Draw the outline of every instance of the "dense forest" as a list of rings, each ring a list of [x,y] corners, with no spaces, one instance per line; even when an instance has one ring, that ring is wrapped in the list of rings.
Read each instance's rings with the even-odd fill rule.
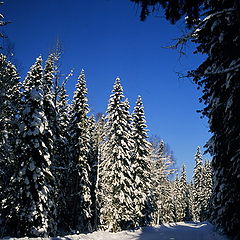
[[[200,147],[196,148],[195,165],[192,181],[187,181],[185,164],[179,172],[175,167],[172,155],[167,151],[164,141],[151,142],[148,137],[148,131],[144,113],[143,102],[140,95],[136,101],[133,113],[130,113],[130,103],[124,96],[120,78],[116,78],[105,114],[91,115],[87,97],[87,89],[84,70],[80,72],[72,100],[66,90],[67,81],[73,77],[72,72],[63,80],[58,65],[60,54],[56,52],[51,53],[44,62],[40,55],[23,79],[21,78],[5,48],[1,47],[0,64],[0,231],[1,236],[31,237],[56,236],[71,233],[85,233],[97,230],[107,230],[113,232],[150,225],[154,226],[164,223],[184,221],[202,221],[209,220],[219,229],[234,239],[239,239],[240,207],[239,152],[239,97],[240,93],[239,76],[239,61],[240,5],[238,0],[198,0],[194,1],[184,0],[180,1],[164,0],[130,0],[141,5],[140,19],[145,21],[151,13],[155,13],[160,9],[164,10],[165,18],[174,24],[183,17],[189,32],[178,39],[173,48],[179,48],[188,41],[195,42],[196,52],[207,57],[198,68],[188,72],[187,77],[191,77],[203,94],[199,101],[206,105],[201,111],[203,117],[207,117],[212,138],[206,144],[207,150],[213,157],[212,162],[203,160]],[[0,15],[0,27],[9,23]],[[0,37],[6,37],[1,33]]]
[[[59,55],[54,53],[49,55],[44,64],[41,56],[37,58],[22,82],[14,65],[6,59],[5,55],[0,55],[1,89],[0,105],[1,109],[1,170],[0,174],[1,226],[1,235],[24,236],[43,236],[81,232],[91,232],[98,229],[116,232],[125,229],[134,229],[140,226],[157,225],[163,223],[189,220],[200,221],[207,219],[212,185],[211,165],[209,161],[203,161],[199,146],[195,156],[195,166],[192,183],[187,183],[185,168],[183,164],[180,174],[177,173],[172,156],[166,152],[164,141],[150,143],[147,134],[147,130],[142,99],[138,97],[132,114],[129,113],[129,101],[124,97],[120,79],[116,79],[106,113],[96,118],[89,113],[85,75],[83,69],[78,78],[72,102],[68,97],[65,86],[72,72],[60,84],[57,65]]]

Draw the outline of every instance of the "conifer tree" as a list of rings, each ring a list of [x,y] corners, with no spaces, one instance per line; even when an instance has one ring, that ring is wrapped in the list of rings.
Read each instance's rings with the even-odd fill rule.
[[[56,113],[54,101],[53,84],[57,70],[55,62],[57,61],[56,55],[54,54],[49,54],[49,55],[45,63],[44,69],[43,72],[44,95],[44,107],[45,113],[48,119],[50,127],[53,129],[56,118]]]
[[[189,220],[194,221],[194,216],[193,218],[195,206],[193,205],[195,204],[194,201],[194,185],[192,180],[188,185],[188,198],[189,214]]]
[[[66,137],[67,135],[66,133],[68,128],[69,122],[69,111],[68,96],[66,91],[65,82],[60,88],[59,93],[59,97],[57,101],[57,119],[58,133],[61,137],[62,136]]]
[[[102,135],[104,120],[104,118],[100,118],[96,123],[94,116],[90,116],[89,121],[90,144],[90,160],[89,162],[91,171],[90,172],[91,192],[91,198],[92,204],[91,208],[92,212],[92,226],[93,230],[97,230],[97,229],[99,222],[99,206],[97,196],[97,189],[99,170],[100,151],[100,147],[102,139]]]
[[[70,151],[70,168],[71,166],[70,174],[72,175],[70,181],[71,187],[70,185],[71,192],[70,199],[71,219],[70,223],[73,230],[77,230],[81,232],[86,231],[92,231],[91,220],[92,216],[91,209],[92,202],[91,201],[91,194],[90,171],[91,171],[89,163],[90,159],[90,144],[89,121],[87,115],[89,111],[87,100],[87,91],[84,71],[82,70],[77,83],[72,106],[70,114],[71,118],[69,128],[70,137],[69,135]]]
[[[164,185],[163,183],[161,187],[162,193],[160,198],[162,202],[161,203],[158,207],[159,208],[162,215],[158,216],[160,217],[160,221],[158,224],[173,222],[174,222],[175,218],[174,211],[174,197],[173,199],[174,193],[174,186],[172,181],[166,180],[165,179]],[[160,191],[159,193],[161,193]]]
[[[57,106],[57,98],[58,92],[54,92],[53,88],[56,77],[57,71],[58,71],[56,62],[58,61],[58,57],[56,53],[50,53],[45,63],[45,65],[43,71],[43,80],[44,102],[44,111],[47,118],[49,124],[49,128],[52,132],[52,146],[49,146],[50,155],[53,165],[56,165],[59,160],[56,156],[57,142],[56,138],[57,138]],[[55,91],[57,91],[56,88]]]
[[[4,214],[1,201],[6,198],[6,194],[9,182],[11,177],[12,177],[16,162],[16,157],[15,146],[16,138],[18,133],[17,122],[20,105],[20,90],[19,77],[17,71],[15,67],[12,63],[8,62],[6,56],[0,54],[0,201],[1,223],[0,232],[4,230],[2,228],[4,225]]]
[[[202,204],[203,198],[203,163],[202,156],[199,145],[197,148],[197,151],[195,155],[195,164],[193,178],[193,182],[194,186],[193,191],[193,220],[196,221],[200,221],[201,215]]]
[[[180,181],[180,186],[183,198],[182,197],[183,201],[182,205],[183,207],[183,215],[182,220],[185,221],[190,221],[192,219],[191,210],[191,204],[189,200],[190,196],[190,192],[188,183],[187,182],[186,171],[186,167],[187,166],[183,165],[181,170]]]
[[[173,181],[174,189],[173,193],[174,209],[174,220],[175,222],[179,222],[182,221],[183,210],[182,201],[182,197],[180,183],[179,177],[177,172],[175,180]]]
[[[17,146],[18,158],[15,167],[15,174],[12,178],[8,190],[8,195],[4,203],[5,210],[8,212],[6,224],[8,230],[12,234],[19,236],[47,236],[55,233],[55,208],[53,200],[53,176],[50,170],[51,161],[48,146],[51,141],[51,134],[46,116],[45,117],[43,104],[44,98],[44,93],[42,79],[42,59],[40,56],[31,68],[26,77],[23,95],[23,106],[20,113],[19,126],[19,137],[17,140]]]
[[[17,132],[17,115],[19,110],[20,104],[20,90],[19,77],[16,69],[14,65],[7,61],[6,57],[0,53],[0,144],[0,181],[2,184],[0,188],[4,186],[9,179],[10,172],[12,169],[14,157],[14,151],[15,139]],[[0,191],[3,195],[3,188]]]
[[[91,184],[91,198],[92,206],[91,204],[92,219],[91,224],[92,222],[92,227],[95,223],[95,229],[96,231],[96,226],[95,222],[97,217],[93,215],[96,214],[96,187],[98,168],[98,148],[95,135],[96,135],[95,128],[96,128],[96,124],[95,119],[93,115],[91,115],[88,119],[88,130],[90,135],[89,152],[89,161],[90,173],[89,177]]]
[[[182,198],[182,213],[181,218],[182,220],[186,220],[186,215],[188,211],[187,209],[188,205],[188,191],[187,184],[186,173],[186,169],[185,165],[182,165],[180,179],[180,190]]]
[[[58,209],[57,216],[59,226],[60,230],[68,230],[69,225],[67,216],[69,211],[66,200],[67,200],[68,187],[69,159],[69,151],[68,147],[69,147],[68,137],[69,113],[68,96],[66,92],[65,85],[65,81],[59,90],[57,102],[56,107],[56,117],[55,136],[54,143],[55,141],[54,152],[54,158],[55,160],[53,166],[54,175],[56,179],[55,186],[55,193],[57,209]]]
[[[174,192],[175,199],[174,203],[175,207],[175,218],[177,222],[182,221],[191,220],[191,215],[189,205],[189,191],[187,182],[186,175],[185,165],[183,165],[181,169],[181,174],[179,179],[177,178],[176,177],[175,184],[175,194]]]
[[[54,101],[53,82],[54,81],[57,70],[55,62],[57,61],[56,55],[52,53],[48,57],[45,63],[45,64],[42,75],[43,95],[43,103],[44,113],[47,119],[48,123],[49,130],[51,131],[51,138],[53,138],[49,142],[47,146],[49,151],[50,156],[50,160],[52,164],[52,172],[56,181],[54,185],[54,191],[55,199],[56,205],[59,199],[58,195],[59,189],[58,190],[59,183],[58,185],[59,175],[55,167],[57,163],[59,160],[57,157],[56,151],[57,147],[56,138],[56,131],[57,127],[56,116],[56,105]]]
[[[201,210],[201,221],[204,221],[209,219],[210,215],[211,205],[210,201],[212,196],[212,169],[211,162],[207,160],[206,160],[203,167],[203,198]]]
[[[93,229],[96,230],[100,224],[100,208],[101,190],[99,186],[99,177],[100,173],[99,172],[100,164],[102,163],[103,159],[103,154],[102,147],[104,142],[105,130],[105,117],[103,114],[99,114],[96,116],[97,120],[95,123],[95,127],[93,132],[92,130],[91,139],[92,143],[94,147],[93,148],[95,165],[93,168],[93,179],[94,179],[92,184],[93,196],[95,198],[95,202],[93,202],[93,207],[92,205],[93,213]],[[95,182],[95,187],[94,185]]]
[[[105,141],[102,150],[102,158],[100,168],[100,181],[99,185],[101,210],[100,215],[100,223],[102,228],[112,231],[118,231],[123,229],[132,228],[134,219],[133,216],[135,211],[132,198],[134,195],[131,156],[131,151],[133,148],[133,142],[131,134],[130,116],[127,105],[123,100],[124,96],[122,87],[119,78],[117,78],[114,85],[113,92],[110,98],[107,111],[106,122]]]
[[[151,146],[147,139],[147,135],[146,122],[144,114],[144,109],[141,97],[139,96],[136,103],[132,117],[133,121],[132,123],[134,147],[132,151],[132,161],[134,186],[136,194],[134,197],[135,208],[135,217],[136,215],[135,224],[136,226],[140,226],[145,225],[149,223],[151,219],[150,215],[152,206],[150,194],[151,184],[151,171],[150,160]]]

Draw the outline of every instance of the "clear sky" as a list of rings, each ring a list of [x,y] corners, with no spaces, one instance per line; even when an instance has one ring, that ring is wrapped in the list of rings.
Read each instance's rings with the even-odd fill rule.
[[[182,35],[185,30],[183,22],[173,26],[162,18],[161,14],[149,17],[145,22],[140,22],[139,17],[140,9],[128,0],[7,0],[1,8],[6,20],[11,20],[12,24],[5,26],[4,30],[14,44],[16,57],[22,67],[21,72],[23,77],[40,53],[46,59],[47,54],[54,46],[58,38],[61,42],[64,52],[61,61],[61,70],[63,74],[67,75],[71,69],[75,69],[75,74],[68,83],[68,89],[70,96],[74,89],[77,77],[83,67],[84,68],[89,92],[88,97],[92,113],[105,112],[114,81],[118,75],[121,79],[125,96],[128,97],[132,108],[138,95],[141,95],[144,103],[147,123],[151,135],[157,135],[170,145],[179,168],[183,162],[187,164],[187,176],[191,177],[194,164],[194,155],[198,145],[202,147],[210,136],[206,119],[200,119],[200,114],[195,111],[204,107],[197,102],[201,94],[189,79],[178,79],[177,71],[185,74],[187,70],[194,69],[202,61],[204,57],[191,54],[194,47],[190,45],[185,56],[180,57],[177,51],[163,48],[173,44],[173,40]]]

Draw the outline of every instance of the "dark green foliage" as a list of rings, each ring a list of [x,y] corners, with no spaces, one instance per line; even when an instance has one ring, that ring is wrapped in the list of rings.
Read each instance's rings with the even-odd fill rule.
[[[88,129],[90,136],[90,147],[89,158],[90,174],[89,178],[91,183],[91,198],[92,206],[91,204],[92,220],[91,218],[92,231],[97,230],[97,227],[99,223],[99,208],[97,198],[97,190],[98,172],[99,168],[100,148],[100,144],[102,136],[101,132],[103,127],[104,121],[101,121],[104,119],[99,119],[97,123],[95,120],[93,116],[92,115],[89,119],[89,125]]]
[[[90,167],[89,163],[90,159],[90,144],[89,121],[87,115],[89,110],[87,100],[87,91],[84,71],[82,70],[77,83],[72,106],[71,105],[69,132],[70,169],[69,176],[70,184],[69,202],[70,222],[70,226],[73,230],[86,231],[92,231],[91,218],[92,220],[91,204],[92,206],[91,198]]]
[[[174,23],[180,19],[184,15],[188,16],[188,26],[192,26],[199,17],[202,5],[204,1],[205,0],[197,0],[193,1],[189,0],[140,0],[131,0],[131,1],[141,5],[141,20],[145,20],[148,15],[152,12],[153,12],[157,11],[161,6],[165,11],[165,15],[166,19],[170,21],[172,23]]]
[[[239,54],[240,49],[239,40],[239,21],[237,5],[237,1],[217,1],[217,3],[211,0],[212,6],[211,16],[206,20],[201,28],[195,41],[198,45],[198,51],[202,53],[207,53],[208,57],[192,74],[196,83],[203,87],[203,93],[202,100],[206,104],[206,108],[201,112],[208,117],[210,129],[213,134],[213,138],[209,141],[208,146],[213,155],[212,165],[213,169],[213,191],[212,204],[213,204],[211,220],[219,227],[223,228],[228,235],[237,236],[239,233],[239,227],[240,222],[239,218],[240,210],[239,202],[240,196],[240,185],[239,178],[240,164],[239,157],[240,141],[239,137],[240,127],[239,121],[240,113],[238,109],[240,94],[239,73],[240,63]]]
[[[54,149],[53,154],[54,152],[52,168],[56,181],[55,182],[55,193],[57,212],[57,219],[59,231],[69,231],[69,225],[67,216],[69,212],[67,202],[68,184],[69,162],[69,151],[68,132],[67,132],[69,124],[69,113],[68,96],[65,87],[65,83],[59,88],[57,101],[56,106],[56,114],[55,112],[56,120],[54,142]]]

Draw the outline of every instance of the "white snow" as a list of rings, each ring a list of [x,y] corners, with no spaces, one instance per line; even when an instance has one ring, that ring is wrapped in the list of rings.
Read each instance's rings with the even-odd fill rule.
[[[124,231],[116,233],[105,232],[103,231],[99,231],[87,234],[69,235],[64,237],[60,237],[52,238],[50,239],[57,240],[71,240],[69,239],[76,240],[229,240],[226,237],[217,233],[213,225],[207,222],[187,222],[189,223],[182,222],[174,223],[164,224],[160,226],[156,227],[145,227],[141,229],[133,231]],[[13,240],[16,238],[7,238]],[[48,239],[46,238],[37,238],[40,239]],[[21,238],[25,240],[28,238]]]
[[[221,235],[216,232],[214,226],[207,222],[199,223],[193,223],[195,222],[188,223],[181,222],[177,223],[164,224],[158,227],[147,227],[134,231],[124,231],[116,233],[104,232],[99,231],[89,234],[83,234],[66,236],[66,237],[60,239],[87,240],[160,240],[158,239],[165,240],[227,240],[227,238]]]

